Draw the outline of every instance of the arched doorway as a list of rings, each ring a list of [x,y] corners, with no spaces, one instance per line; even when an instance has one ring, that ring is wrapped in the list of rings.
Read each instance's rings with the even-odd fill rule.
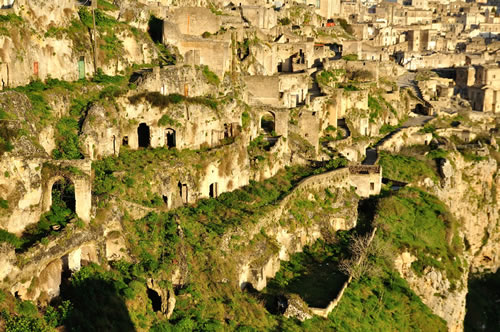
[[[53,184],[51,188],[51,203],[49,211],[41,217],[39,228],[45,230],[45,231],[58,230],[62,228],[73,219],[77,217],[76,212],[76,205],[75,188],[72,181],[63,177],[59,177]]]
[[[275,117],[273,113],[268,112],[263,115],[262,115],[260,123],[260,128],[266,132],[266,133],[271,134],[275,131]]]
[[[176,133],[174,129],[170,128],[168,128],[167,130],[166,128],[165,136],[166,144],[168,148],[172,148],[176,147]]]
[[[138,136],[138,146],[144,148],[146,148],[150,146],[150,130],[149,126],[145,123],[141,123],[138,128],[137,130]]]

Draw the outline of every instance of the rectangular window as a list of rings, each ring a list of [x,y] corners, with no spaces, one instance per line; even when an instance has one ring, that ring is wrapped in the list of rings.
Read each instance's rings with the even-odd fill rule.
[[[320,1],[322,0],[316,0],[316,8],[318,8],[319,10],[320,6]]]
[[[370,184],[370,189],[372,192],[375,188],[374,184],[372,181]]]

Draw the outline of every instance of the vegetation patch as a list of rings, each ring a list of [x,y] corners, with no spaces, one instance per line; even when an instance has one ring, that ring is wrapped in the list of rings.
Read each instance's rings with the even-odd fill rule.
[[[398,154],[391,154],[384,151],[380,151],[380,158],[379,163],[382,167],[383,171],[383,177],[393,180],[410,183],[414,183],[425,178],[429,178],[435,182],[437,182],[439,178],[434,169],[430,167],[426,161],[415,158],[415,157]]]
[[[219,85],[220,84],[220,80],[218,76],[210,70],[208,66],[203,66],[202,68],[202,72],[206,80],[211,84],[215,85]]]
[[[129,97],[129,101],[134,105],[138,104],[142,100],[146,100],[154,106],[164,108],[170,105],[174,104],[178,104],[184,102],[203,105],[208,107],[214,110],[218,110],[218,103],[216,100],[209,97],[185,97],[179,94],[175,94],[163,95],[158,92],[144,92],[139,94]]]
[[[409,187],[405,187],[397,192],[397,194],[384,198],[380,201],[377,207],[376,224],[379,228],[383,240],[395,247],[399,252],[407,250],[418,258],[411,266],[417,274],[421,275],[426,267],[430,266],[445,272],[452,285],[452,289],[458,286],[457,283],[464,271],[464,266],[459,257],[463,250],[463,244],[458,234],[458,224],[441,201],[435,197],[421,190]]]

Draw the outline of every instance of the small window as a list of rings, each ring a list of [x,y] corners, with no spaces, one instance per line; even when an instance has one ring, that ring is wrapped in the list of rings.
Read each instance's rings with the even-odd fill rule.
[[[373,191],[375,189],[374,182],[371,182],[370,185],[370,190]]]
[[[321,0],[316,0],[316,8],[320,9],[318,8],[320,8],[320,4]]]
[[[122,145],[124,146],[128,146],[129,142],[128,144],[128,136],[124,136],[122,141]]]

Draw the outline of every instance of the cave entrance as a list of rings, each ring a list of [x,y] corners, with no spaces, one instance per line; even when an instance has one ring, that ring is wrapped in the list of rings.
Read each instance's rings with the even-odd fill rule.
[[[154,16],[151,16],[149,21],[148,24],[148,32],[153,42],[158,43],[162,43],[163,41],[163,29],[164,21]]]
[[[155,290],[148,288],[147,289],[147,293],[148,297],[151,301],[152,307],[154,312],[156,312],[161,311],[161,307],[162,301],[160,296]]]
[[[149,126],[145,123],[141,123],[138,128],[137,130],[138,136],[138,146],[144,148],[146,148],[150,146],[150,130]]]
[[[172,148],[176,147],[176,133],[174,129],[170,128],[169,127],[166,131],[166,141],[168,148]]]
[[[217,198],[218,196],[218,183],[216,182],[211,184],[210,183],[209,190],[209,196],[212,198]]]
[[[268,112],[261,117],[260,126],[266,133],[271,134],[275,131],[275,117],[273,113]]]

